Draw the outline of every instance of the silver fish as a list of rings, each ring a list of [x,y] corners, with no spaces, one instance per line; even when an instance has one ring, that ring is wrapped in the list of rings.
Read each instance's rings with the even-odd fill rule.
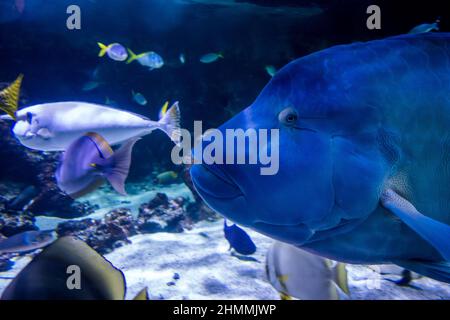
[[[23,253],[28,252],[45,247],[54,241],[55,239],[51,231],[27,231],[15,235],[8,238],[0,241],[0,254],[9,253]]]

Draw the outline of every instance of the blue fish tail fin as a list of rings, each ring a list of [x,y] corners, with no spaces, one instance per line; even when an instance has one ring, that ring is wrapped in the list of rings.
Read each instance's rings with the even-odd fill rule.
[[[393,262],[396,264],[406,269],[428,277],[446,283],[450,283],[450,262],[444,261],[432,262],[434,261],[409,260],[404,261],[399,261]]]
[[[180,119],[181,115],[180,114],[179,103],[175,102],[166,112],[161,111],[161,118],[159,121],[160,129],[164,131],[170,138],[173,142],[177,144],[180,142],[181,138]]]
[[[125,188],[125,181],[128,175],[131,163],[131,159],[132,151],[134,144],[140,139],[138,138],[129,141],[125,144],[112,156],[107,160],[110,164],[104,173],[105,177],[111,185],[119,194],[123,195],[127,195]]]

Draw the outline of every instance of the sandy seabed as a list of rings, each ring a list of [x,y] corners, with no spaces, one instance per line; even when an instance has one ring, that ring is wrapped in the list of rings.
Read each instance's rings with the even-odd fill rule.
[[[150,299],[279,299],[279,295],[266,279],[265,270],[265,255],[274,240],[247,229],[259,250],[249,259],[242,259],[230,253],[228,244],[223,235],[223,221],[209,222],[204,221],[197,224],[190,230],[179,233],[161,233],[137,235],[129,238],[132,243],[119,248],[105,256],[112,264],[123,271],[127,284],[127,298],[130,299],[144,287],[148,287]],[[349,285],[352,299],[450,299],[450,285],[422,277],[413,281],[414,287],[400,287],[387,279],[400,279],[397,275],[379,275],[371,267],[362,265],[347,265]],[[89,196],[87,200],[101,208],[88,217],[100,218],[110,210],[121,207],[128,208],[137,216],[139,205],[152,199],[157,192],[164,192],[170,197],[182,196],[192,199],[190,192],[183,184],[161,188],[151,188],[126,197],[105,195],[109,190],[101,190]],[[0,274],[0,294],[11,280],[32,259],[26,256],[14,258],[15,262],[13,269]],[[54,228],[63,219],[44,217],[39,217],[36,224],[42,229]]]

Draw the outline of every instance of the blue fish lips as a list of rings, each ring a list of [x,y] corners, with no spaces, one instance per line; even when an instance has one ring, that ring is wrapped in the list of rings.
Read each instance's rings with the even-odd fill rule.
[[[199,165],[194,165],[191,169],[191,174],[194,184],[198,191],[205,195],[219,199],[232,199],[243,195],[243,194],[237,185],[222,171],[215,166]]]
[[[248,225],[252,223],[254,219],[251,215],[249,210],[247,201],[243,193],[239,187],[224,171],[213,165],[204,165],[197,164],[192,166],[190,171],[193,183],[197,191],[206,203],[212,208],[222,214],[226,213],[227,217],[244,225]],[[248,215],[239,214],[244,211],[249,212]]]

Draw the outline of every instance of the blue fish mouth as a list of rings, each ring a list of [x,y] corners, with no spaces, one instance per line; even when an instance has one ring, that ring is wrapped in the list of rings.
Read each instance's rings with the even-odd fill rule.
[[[202,165],[193,165],[190,171],[193,183],[195,187],[202,197],[213,198],[220,200],[230,200],[244,195],[240,188],[224,172],[218,168],[212,166]]]

